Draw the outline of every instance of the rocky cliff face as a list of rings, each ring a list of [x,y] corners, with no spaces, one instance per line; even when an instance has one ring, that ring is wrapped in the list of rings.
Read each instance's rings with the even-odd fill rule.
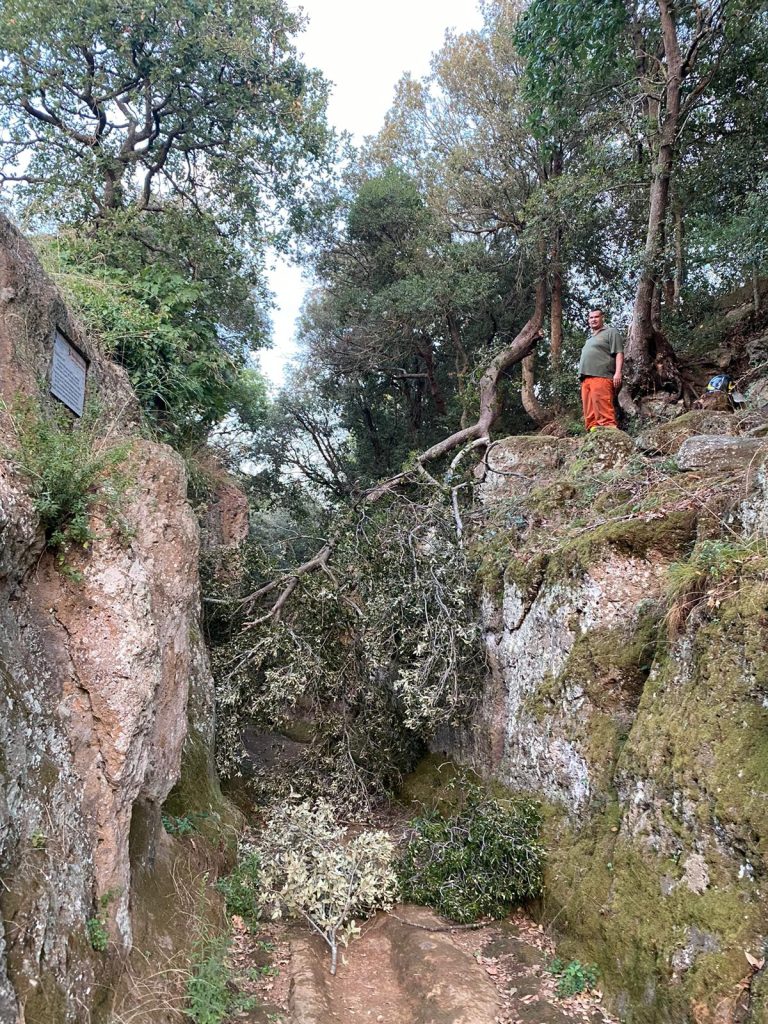
[[[179,777],[185,737],[190,684],[203,695],[211,686],[206,652],[199,632],[198,529],[187,501],[183,461],[170,448],[138,437],[136,403],[122,371],[104,358],[73,321],[28,246],[6,220],[0,218],[0,387],[5,407],[0,425],[5,453],[0,468],[0,857],[3,878],[0,884],[0,1021],[24,1020],[28,1024],[96,1020],[110,1002],[111,988],[142,912],[135,877],[168,841],[160,825],[160,806]],[[55,327],[59,326],[89,359],[87,395],[99,401],[107,428],[131,439],[128,488],[123,511],[131,531],[128,540],[100,522],[93,525],[96,538],[89,549],[70,556],[81,583],[61,574],[46,547],[36,514],[10,452],[14,445],[9,412],[19,395],[47,397]],[[94,951],[94,928],[110,937],[107,952]]]
[[[446,748],[515,791],[533,794],[544,802],[549,859],[542,918],[563,934],[565,952],[599,965],[606,988],[623,1019],[635,1022],[765,1021],[763,972],[768,825],[768,558],[766,467],[768,441],[742,434],[761,425],[726,413],[694,412],[646,436],[644,454],[623,434],[606,432],[586,438],[514,437],[493,447],[481,491],[487,519],[478,545],[484,584],[484,614],[490,674],[475,720],[465,731],[442,739]]]

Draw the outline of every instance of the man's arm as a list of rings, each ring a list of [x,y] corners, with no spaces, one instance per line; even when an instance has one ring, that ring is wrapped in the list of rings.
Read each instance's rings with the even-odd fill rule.
[[[622,352],[616,354],[615,371],[613,378],[613,383],[615,391],[618,392],[622,385],[622,379],[624,360],[624,354]]]

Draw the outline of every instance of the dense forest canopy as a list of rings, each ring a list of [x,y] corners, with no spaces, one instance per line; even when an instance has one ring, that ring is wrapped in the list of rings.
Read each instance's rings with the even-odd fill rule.
[[[517,400],[506,403],[511,426],[545,422],[563,402],[573,403],[573,358],[582,334],[587,304],[598,301],[630,328],[628,404],[653,388],[682,389],[678,356],[689,349],[701,307],[722,285],[745,284],[765,270],[765,216],[750,216],[765,204],[766,140],[765,16],[758,4],[630,4],[485,3],[482,31],[448,36],[424,82],[405,76],[381,132],[364,146],[343,182],[346,219],[335,242],[318,252],[315,263],[319,285],[308,301],[302,330],[314,381],[328,380],[328,400],[355,441],[364,480],[392,472],[404,458],[472,415],[479,375],[496,349],[508,343],[531,314],[537,282],[547,286],[548,341],[522,363],[522,401],[529,418],[521,421]]]

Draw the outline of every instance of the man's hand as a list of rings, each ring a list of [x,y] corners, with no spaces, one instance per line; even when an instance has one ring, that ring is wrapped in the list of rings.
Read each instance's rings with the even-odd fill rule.
[[[623,353],[617,353],[616,357],[615,370],[613,380],[614,391],[617,395],[622,386],[622,375],[624,363],[624,354]]]

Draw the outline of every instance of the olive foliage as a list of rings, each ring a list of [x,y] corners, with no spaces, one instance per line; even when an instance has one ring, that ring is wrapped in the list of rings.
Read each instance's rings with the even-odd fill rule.
[[[209,596],[208,626],[217,688],[220,769],[225,776],[241,771],[242,737],[247,726],[292,731],[300,722],[306,746],[281,782],[278,772],[270,771],[269,786],[327,796],[347,806],[368,807],[370,800],[389,791],[422,750],[424,742],[443,723],[457,723],[470,708],[485,664],[481,636],[474,610],[473,569],[464,550],[457,546],[453,518],[441,500],[394,497],[375,509],[353,515],[339,529],[333,566],[301,578],[283,615],[249,628],[248,606],[241,601],[259,582],[281,572],[255,544],[239,557],[212,566],[206,587]]]
[[[280,805],[270,814],[255,850],[260,865],[257,901],[277,919],[285,915],[302,918],[326,943],[331,953],[331,975],[336,973],[339,945],[346,946],[359,931],[355,919],[368,918],[378,909],[390,909],[399,891],[394,867],[394,844],[386,832],[366,830],[347,837],[347,829],[338,824],[332,807],[326,800]]]

